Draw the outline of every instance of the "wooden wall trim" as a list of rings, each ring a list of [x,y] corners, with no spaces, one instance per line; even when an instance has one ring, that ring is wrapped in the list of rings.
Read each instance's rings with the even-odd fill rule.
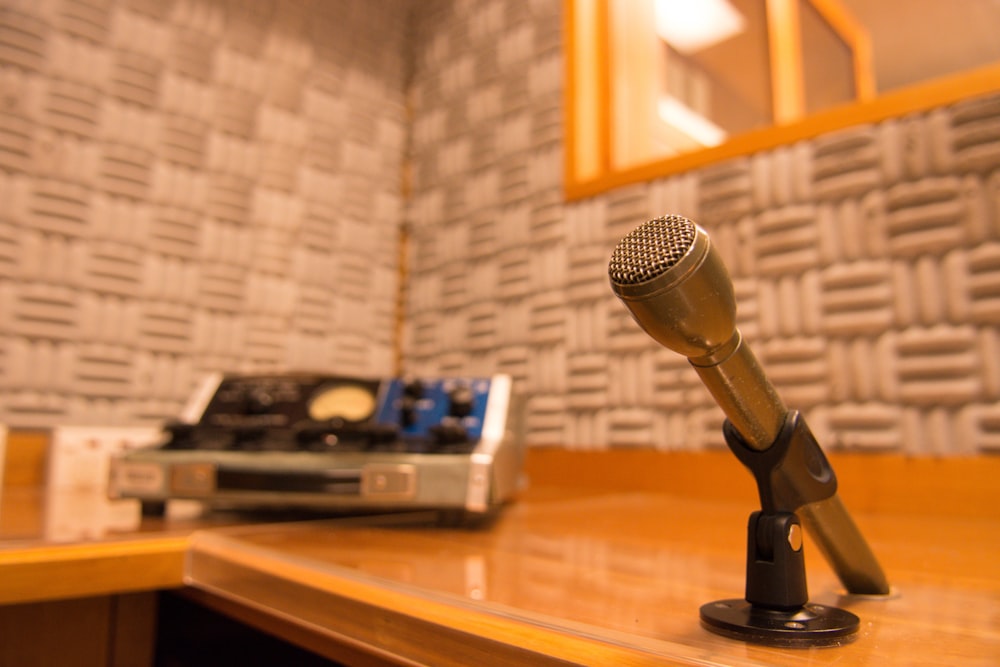
[[[838,477],[840,496],[852,512],[865,513],[966,517],[996,517],[1000,506],[1000,457],[981,455],[965,457],[916,457],[886,453],[854,452],[831,452],[828,457]],[[730,452],[722,450],[694,452],[642,449],[628,450],[582,451],[553,447],[533,447],[528,450],[525,463],[529,494],[548,487],[575,488],[591,490],[657,492],[703,500],[756,503],[757,499],[753,478]]]

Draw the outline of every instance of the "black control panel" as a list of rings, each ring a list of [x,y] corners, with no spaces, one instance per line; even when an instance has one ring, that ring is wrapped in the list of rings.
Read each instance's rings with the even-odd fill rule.
[[[197,422],[170,422],[165,427],[168,438],[162,449],[179,450],[314,452],[378,451],[424,453],[450,453],[471,451],[482,436],[491,378],[447,379],[394,378],[376,379],[328,375],[253,375],[220,377]]]

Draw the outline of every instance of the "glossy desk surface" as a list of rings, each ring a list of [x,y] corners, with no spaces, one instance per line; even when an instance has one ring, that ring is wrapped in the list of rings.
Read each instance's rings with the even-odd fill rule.
[[[743,596],[746,517],[753,507],[724,493],[724,499],[665,491],[580,488],[552,485],[555,475],[542,475],[491,523],[475,528],[442,528],[427,514],[231,525],[232,516],[174,522],[144,522],[138,530],[58,546],[26,533],[11,536],[11,494],[6,495],[7,539],[0,539],[0,603],[185,585],[200,597],[246,611],[258,624],[332,657],[345,655],[323,646],[350,646],[377,664],[785,665],[1000,665],[1000,511],[981,506],[959,515],[898,511],[900,503],[888,503],[892,511],[868,512],[846,498],[857,520],[898,592],[891,599],[852,599],[839,595],[839,583],[811,543],[806,544],[811,601],[846,608],[861,617],[861,630],[853,644],[826,649],[780,649],[750,645],[713,635],[699,626],[698,609],[706,601]]]
[[[880,665],[894,657],[906,664],[999,664],[1000,655],[1000,520],[938,521],[896,517],[860,518],[898,593],[890,599],[849,599],[838,594],[838,581],[814,551],[807,557],[812,601],[850,609],[863,620],[857,640],[848,646],[820,649],[783,649],[754,646],[716,636],[699,627],[698,608],[704,602],[743,595],[744,512],[737,506],[649,493],[581,495],[552,491],[512,505],[488,529],[442,529],[418,515],[376,520],[308,523],[218,530],[194,534],[189,576],[193,585],[337,632],[349,627],[349,634],[390,653],[436,664],[544,664],[543,657],[583,664]]]

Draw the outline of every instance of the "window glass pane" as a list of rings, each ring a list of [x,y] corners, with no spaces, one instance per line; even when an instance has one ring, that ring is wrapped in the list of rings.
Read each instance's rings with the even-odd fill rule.
[[[769,125],[772,118],[771,78],[767,37],[767,20],[764,0],[715,0],[725,5],[736,23],[729,22],[727,31],[690,43],[663,37],[663,30],[658,31],[661,36],[665,77],[661,94],[674,107],[683,107],[720,130],[722,137]],[[675,3],[658,0],[658,21],[669,21],[669,12],[660,8],[670,5],[684,4],[691,11],[714,3],[698,2]],[[726,23],[727,20],[716,20],[716,25]]]

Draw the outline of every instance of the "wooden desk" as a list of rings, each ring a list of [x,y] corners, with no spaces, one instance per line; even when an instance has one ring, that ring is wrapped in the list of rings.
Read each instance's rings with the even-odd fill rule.
[[[61,496],[58,503],[45,484],[47,432],[11,432],[0,492],[0,665],[50,665],[92,667],[99,665],[130,667],[152,664],[156,625],[156,591],[182,587],[190,537],[195,531],[235,523],[232,517],[186,520],[145,519],[132,531],[102,533],[88,529],[90,539],[67,542],[54,540],[51,534],[53,507],[75,502],[78,498]],[[96,504],[92,493],[77,509],[92,508]]]
[[[103,600],[121,593],[184,585],[190,598],[346,664],[731,665],[837,664],[990,665],[1000,664],[1000,509],[1000,458],[929,462],[877,456],[831,457],[841,477],[843,498],[880,558],[899,596],[882,600],[845,599],[839,594],[837,581],[811,544],[806,545],[811,600],[844,607],[860,616],[863,626],[854,644],[828,649],[775,649],[724,639],[700,628],[697,608],[706,601],[742,596],[745,521],[754,504],[752,484],[725,453],[683,454],[632,453],[592,455],[540,450],[531,453],[526,467],[533,483],[492,524],[476,529],[442,528],[421,515],[257,525],[144,525],[142,531],[83,544],[55,545],[24,539],[0,545],[0,602],[6,604],[36,600]],[[121,619],[119,604],[143,598],[114,598]],[[125,658],[107,664],[130,664]]]
[[[16,486],[4,489],[0,506],[0,605],[182,587],[184,580],[184,562],[193,532],[240,523],[239,517],[222,515],[199,519],[172,520],[159,518],[146,518],[133,530],[95,535],[93,539],[65,542],[52,541],[45,533],[45,515],[51,500],[43,487]]]
[[[704,602],[743,595],[744,510],[736,505],[652,493],[574,494],[556,491],[512,505],[488,530],[444,529],[415,516],[364,522],[326,522],[200,532],[193,537],[190,584],[245,610],[249,623],[268,618],[295,619],[304,640],[319,650],[338,642],[359,643],[381,655],[435,665],[505,664],[682,665],[838,665],[927,664],[996,665],[1000,655],[1000,520],[943,521],[906,517],[858,517],[898,591],[897,598],[872,600],[845,598],[838,593],[838,582],[815,552],[807,560],[812,601],[848,608],[863,619],[858,639],[850,645],[824,649],[780,649],[755,646],[718,637],[699,627],[698,608]]]

